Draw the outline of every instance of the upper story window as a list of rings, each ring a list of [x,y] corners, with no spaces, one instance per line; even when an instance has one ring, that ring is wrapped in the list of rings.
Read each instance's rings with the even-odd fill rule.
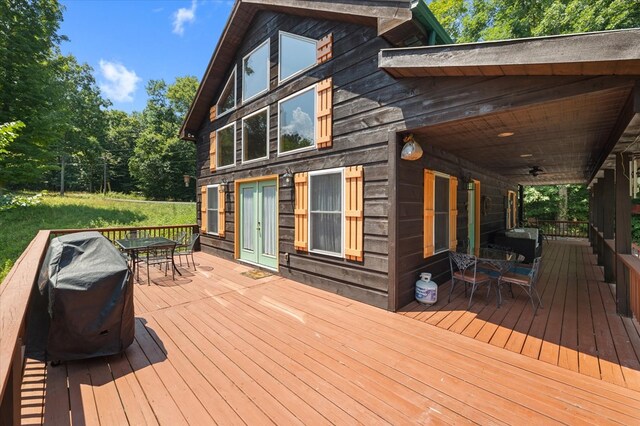
[[[235,122],[220,129],[216,133],[216,163],[217,169],[233,166],[235,163],[235,138],[236,128]]]
[[[270,55],[269,42],[269,38],[259,46],[243,58],[243,91],[242,96],[243,102],[248,100],[268,90],[269,82]]]
[[[279,81],[281,82],[290,78],[314,66],[317,62],[316,53],[317,55],[317,44],[316,40],[283,32],[279,32]]]
[[[279,154],[289,153],[307,149],[315,145],[316,103],[316,93],[315,86],[313,86],[286,98],[279,102],[279,126],[278,149]]]
[[[269,106],[259,111],[247,116],[242,119],[242,161],[245,162],[268,158],[269,132]]]
[[[218,101],[217,107],[217,111],[218,117],[232,110],[236,107],[236,70],[235,67],[226,84],[224,89]]]

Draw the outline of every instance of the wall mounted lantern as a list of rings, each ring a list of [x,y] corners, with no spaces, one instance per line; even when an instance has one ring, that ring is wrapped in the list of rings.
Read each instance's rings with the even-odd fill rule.
[[[403,141],[405,144],[401,151],[401,159],[411,161],[417,160],[421,158],[423,154],[423,151],[419,144],[415,140],[413,134],[409,134],[403,137]]]
[[[282,176],[282,186],[285,187],[289,187],[292,185],[293,179],[293,174],[290,168],[286,168],[285,172]]]
[[[184,182],[185,186],[185,187],[189,187],[190,180],[191,178],[196,179],[196,178],[187,174],[183,175],[183,177]]]
[[[220,188],[226,192],[228,190],[228,186],[229,182],[226,178],[223,178],[222,181],[221,185],[220,183]]]

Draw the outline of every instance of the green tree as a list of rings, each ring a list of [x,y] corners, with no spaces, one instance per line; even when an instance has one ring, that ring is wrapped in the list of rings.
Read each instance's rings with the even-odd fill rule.
[[[133,156],[129,163],[131,176],[136,180],[138,187],[147,197],[159,199],[171,198],[191,201],[195,196],[193,188],[184,188],[183,175],[194,175],[195,155],[195,145],[191,142],[179,140],[178,135],[180,126],[198,87],[198,80],[193,76],[177,78],[173,84],[168,85],[162,80],[150,80],[146,88],[148,96],[147,104],[141,115],[141,130],[136,142]]]
[[[525,187],[525,218],[536,218],[542,220],[573,220],[584,221],[588,219],[589,197],[589,192],[585,185],[550,185],[546,186],[531,186]]]
[[[103,146],[108,164],[108,175],[110,190],[114,191],[127,193],[135,190],[135,185],[129,171],[129,160],[133,156],[136,140],[140,137],[141,129],[141,118],[139,113],[128,114],[122,111],[114,110],[110,110],[106,112],[108,125]]]

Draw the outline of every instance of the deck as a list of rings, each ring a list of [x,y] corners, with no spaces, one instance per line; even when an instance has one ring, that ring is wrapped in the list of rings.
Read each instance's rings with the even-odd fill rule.
[[[443,315],[435,326],[406,316],[387,312],[275,276],[253,279],[241,274],[251,268],[197,252],[198,270],[182,268],[183,276],[174,282],[159,275],[154,277],[154,285],[146,286],[146,280],[135,288],[137,319],[136,340],[124,355],[67,364],[54,368],[29,360],[23,380],[22,424],[637,424],[640,422],[640,392],[489,344],[442,328],[450,311],[466,317],[465,310],[434,310],[434,315]],[[543,277],[559,289],[564,288],[559,271],[567,266],[577,278],[582,264],[588,258],[586,246],[566,247],[554,244],[545,250],[550,254],[562,252],[575,262],[549,261]],[[604,304],[601,311],[592,312],[597,325],[610,321],[608,326],[598,327],[594,339],[599,342],[601,327],[613,333],[611,315]],[[546,324],[564,319],[549,315],[555,311],[553,297],[539,315],[550,317]],[[473,309],[484,308],[469,321],[463,332],[490,306],[481,301]],[[501,309],[509,319],[520,300],[508,303]],[[555,345],[556,358],[561,359],[565,342],[561,336]],[[608,288],[590,280],[589,288],[597,288],[600,295]],[[498,321],[492,334],[507,328]],[[578,328],[576,320],[568,318],[568,326]],[[518,314],[518,319],[526,316],[526,310]],[[590,269],[582,274],[591,277]]]
[[[430,308],[413,303],[401,310],[403,315],[476,340],[612,383],[640,391],[640,328],[637,322],[616,314],[615,299],[615,288],[603,281],[602,268],[596,265],[596,257],[586,241],[557,240],[546,242],[543,252],[543,266],[539,282],[539,289],[544,305],[535,316],[527,295],[514,289],[516,298],[512,299],[508,293],[503,295],[504,302],[500,308],[496,308],[494,295],[485,301],[484,293],[474,297],[474,303],[469,311],[466,310],[468,301],[464,296],[462,286],[457,286],[455,295],[448,304],[449,283],[440,288],[440,302]]]

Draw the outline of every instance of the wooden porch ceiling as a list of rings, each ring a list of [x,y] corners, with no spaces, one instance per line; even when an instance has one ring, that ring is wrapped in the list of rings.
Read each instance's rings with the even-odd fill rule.
[[[201,253],[196,253],[197,271],[182,269],[183,275],[174,282],[155,271],[152,285],[135,285],[136,341],[123,355],[64,364],[54,368],[29,360],[24,374],[22,424],[33,424],[227,424],[521,424],[524,418],[529,424],[637,424],[640,420],[640,392],[561,368],[426,324],[275,276],[254,280],[240,274],[251,268]]]
[[[453,121],[413,130],[416,140],[424,145],[432,145],[520,184],[531,185],[570,183],[587,183],[612,148],[610,142],[634,87],[627,84],[603,90],[590,92],[555,100],[551,96],[548,101],[471,118]],[[542,168],[544,172],[535,177],[528,173],[534,165]],[[627,138],[632,138],[633,129],[627,127]],[[497,136],[507,132],[514,134],[503,138]]]

